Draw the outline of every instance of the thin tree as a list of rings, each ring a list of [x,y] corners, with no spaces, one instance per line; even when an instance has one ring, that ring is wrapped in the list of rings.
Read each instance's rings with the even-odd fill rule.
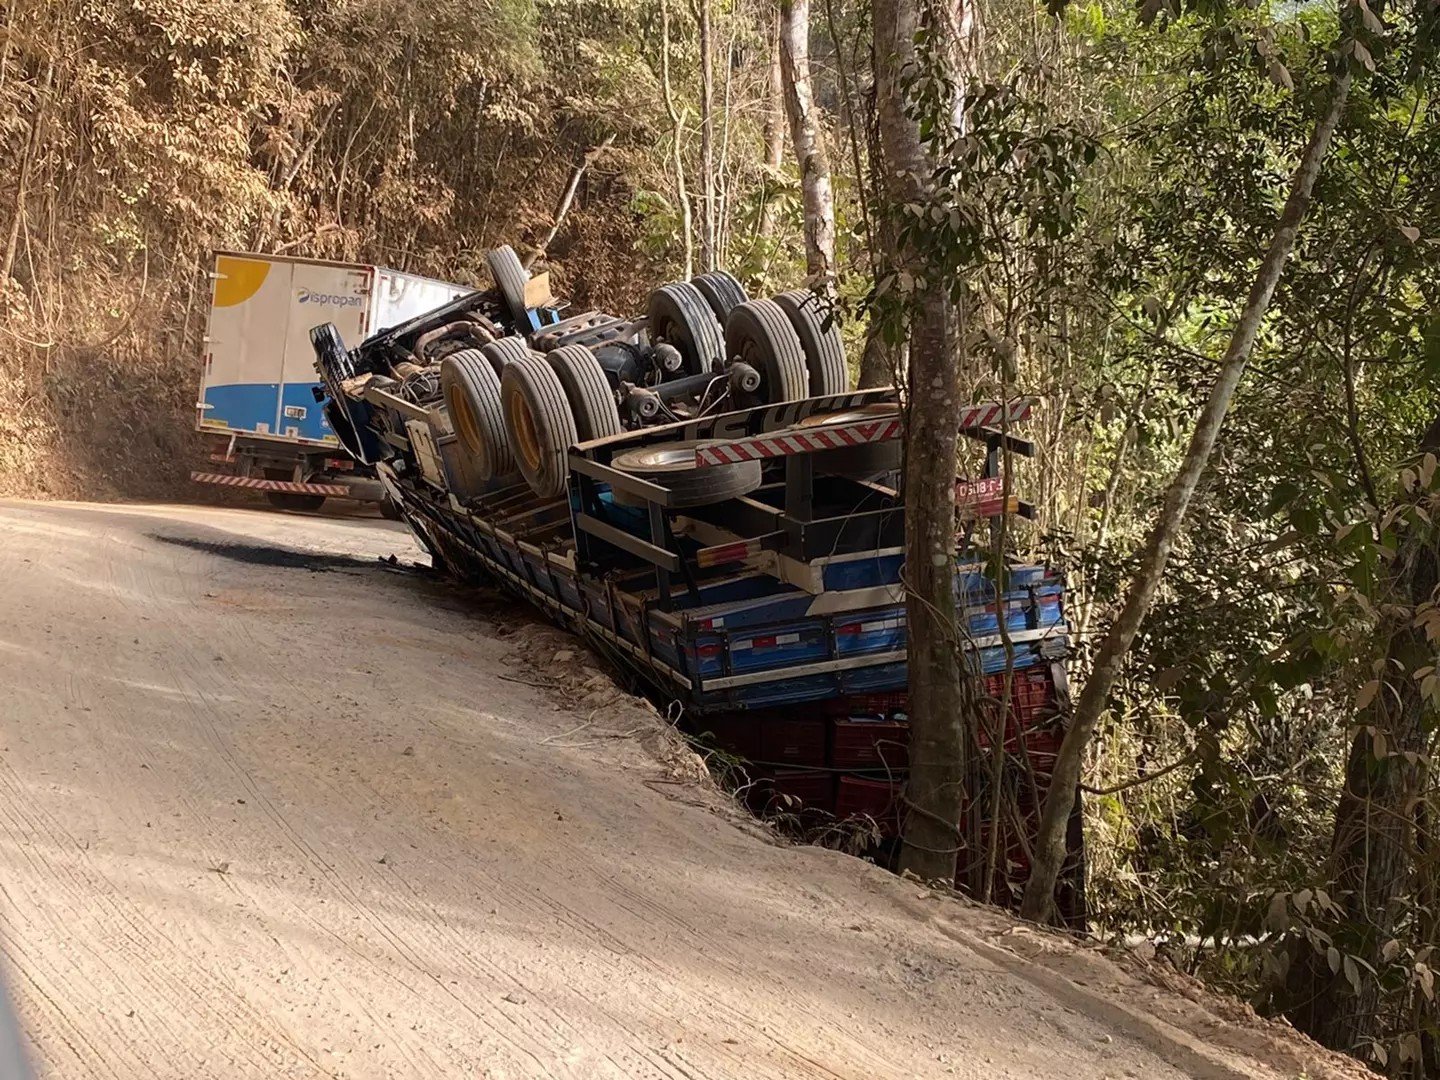
[[[781,58],[780,21],[778,11],[772,20],[771,33],[771,58],[769,68],[769,84],[763,133],[766,171],[762,188],[764,195],[758,230],[760,235],[767,238],[773,234],[778,220],[779,203],[768,188],[778,180],[783,163],[786,124],[785,82]]]
[[[1424,676],[1435,669],[1438,649],[1428,633],[1440,583],[1440,536],[1427,512],[1440,444],[1440,420],[1437,416],[1421,439],[1422,464],[1407,474],[1416,478],[1416,499],[1390,567],[1388,601],[1379,605],[1385,661],[1360,693],[1369,699],[1347,755],[1344,785],[1336,810],[1328,874],[1344,922],[1358,931],[1355,940],[1343,942],[1347,957],[1358,957],[1372,972],[1366,975],[1350,958],[1339,964],[1303,942],[1304,951],[1289,970],[1287,1015],[1296,1026],[1333,1049],[1352,1052],[1368,1043],[1380,1043],[1385,1022],[1379,973],[1388,968],[1405,905],[1400,903],[1415,879],[1415,853],[1427,848],[1419,806],[1430,734]]]
[[[672,127],[672,146],[671,163],[674,174],[677,207],[680,215],[680,230],[683,246],[684,279],[688,280],[694,273],[694,230],[690,197],[687,187],[682,147],[686,118],[685,113],[677,107],[673,90],[670,70],[671,46],[668,0],[660,0],[661,26],[661,80],[664,105]]]
[[[1030,875],[1022,900],[1021,915],[1036,922],[1048,919],[1052,910],[1054,890],[1065,858],[1067,825],[1074,807],[1085,750],[1161,582],[1170,552],[1182,529],[1190,501],[1212,453],[1232,397],[1245,370],[1263,320],[1311,200],[1313,188],[1345,106],[1352,79],[1349,58],[1340,56],[1320,113],[1296,171],[1285,206],[1232,335],[1208,399],[1200,415],[1180,467],[1168,489],[1161,512],[1148,537],[1138,572],[1131,584],[1121,612],[1102,643],[1063,740],[1045,802]]]
[[[717,200],[717,180],[715,172],[715,137],[712,10],[710,0],[694,0],[695,15],[698,22],[701,84],[700,102],[702,190],[701,211],[701,268],[706,271],[715,270],[718,241],[718,228],[716,220]]]
[[[912,236],[895,248],[896,270],[914,285],[907,302],[910,393],[906,413],[905,508],[910,740],[910,771],[905,790],[906,809],[900,867],[928,880],[954,878],[959,845],[967,745],[961,724],[974,713],[972,680],[965,676],[956,630],[954,481],[961,396],[960,334],[961,314],[948,284],[926,273],[927,258]],[[923,203],[935,164],[908,105],[906,82],[918,73],[915,43],[922,24],[929,35],[947,39],[927,57],[946,69],[927,73],[959,91],[958,66],[970,43],[958,30],[971,24],[960,6],[970,0],[875,0],[873,58],[887,216],[897,218],[904,207]]]
[[[785,106],[801,179],[807,271],[811,285],[828,294],[833,293],[835,278],[835,215],[830,166],[823,143],[822,128],[814,96],[809,57],[810,0],[780,0],[779,50],[783,79]]]

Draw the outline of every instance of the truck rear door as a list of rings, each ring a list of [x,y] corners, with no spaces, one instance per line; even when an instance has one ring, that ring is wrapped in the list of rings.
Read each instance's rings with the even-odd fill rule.
[[[291,263],[258,256],[216,255],[197,425],[202,429],[262,434],[275,434],[291,291]]]
[[[284,357],[275,431],[288,437],[312,440],[335,439],[311,390],[318,382],[309,332],[314,327],[327,322],[333,322],[347,346],[357,346],[366,335],[373,272],[371,268],[297,262],[292,266],[290,305],[284,343]]]

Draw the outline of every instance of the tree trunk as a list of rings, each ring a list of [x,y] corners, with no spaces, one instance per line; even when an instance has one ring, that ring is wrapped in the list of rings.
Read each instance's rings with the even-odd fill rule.
[[[822,133],[814,98],[809,59],[810,0],[780,0],[780,53],[783,75],[785,106],[801,179],[803,201],[807,272],[811,285],[820,287],[827,295],[833,293],[835,278],[835,218],[830,168],[821,137]]]
[[[672,127],[672,167],[674,172],[676,200],[680,218],[680,229],[683,247],[683,279],[688,280],[694,274],[694,231],[691,204],[686,182],[682,145],[686,115],[678,109],[675,103],[670,74],[670,58],[671,52],[668,2],[660,0],[662,45],[661,54],[661,75],[663,99]]]
[[[573,170],[557,206],[552,226],[541,244],[528,255],[523,264],[526,270],[530,269],[538,259],[545,255],[561,229],[582,179],[596,158],[612,145],[615,139],[615,133],[610,133],[597,146],[586,152]]]
[[[713,38],[710,0],[695,0],[695,11],[698,24],[701,74],[700,112],[701,129],[702,187],[701,218],[701,266],[704,271],[716,270],[717,227],[716,222],[716,182],[714,156],[714,109]]]
[[[1021,907],[1021,916],[1038,922],[1048,919],[1052,911],[1054,891],[1065,855],[1067,825],[1075,802],[1085,748],[1107,704],[1110,693],[1159,586],[1170,551],[1182,527],[1191,498],[1210,457],[1231,400],[1248,361],[1262,321],[1311,199],[1313,186],[1344,108],[1351,81],[1347,59],[1340,58],[1340,71],[1333,78],[1325,104],[1294,177],[1292,187],[1268,249],[1231,338],[1209,397],[1196,425],[1180,468],[1168,489],[1161,513],[1149,536],[1139,568],[1120,614],[1100,647],[1062,744],[1044,807],[1032,865]]]
[[[924,254],[907,245],[893,253],[898,263],[913,274],[918,284],[908,313],[910,329],[908,384],[911,389],[906,416],[905,510],[910,739],[910,765],[900,867],[928,880],[955,880],[964,794],[966,740],[963,725],[976,722],[972,682],[963,671],[956,631],[954,482],[960,399],[960,316],[946,283],[926,273]],[[902,73],[913,57],[918,20],[918,0],[876,0],[873,9],[875,86],[884,168],[885,196],[891,214],[924,197],[924,184],[933,167],[915,119],[906,114]],[[945,19],[938,32],[961,22]]]
[[[766,186],[777,181],[783,164],[786,121],[785,98],[785,82],[781,60],[780,23],[778,12],[772,22],[772,30],[769,96],[764,126],[765,162],[770,175],[765,178]],[[775,230],[778,214],[777,202],[767,189],[758,227],[759,236],[769,238]]]
[[[884,340],[882,328],[878,320],[873,317],[867,329],[865,342],[861,357],[858,381],[858,389],[866,389],[889,386],[895,383],[897,367],[903,360],[903,356],[896,356],[897,349]]]
[[[11,224],[3,256],[0,262],[0,279],[9,278],[14,267],[22,225],[25,218],[26,204],[33,165],[38,154],[52,97],[51,92],[55,69],[53,55],[48,63],[37,97],[37,103],[20,166],[16,189],[11,211]]]
[[[1389,612],[1386,652],[1379,688],[1349,749],[1343,790],[1337,806],[1330,861],[1334,895],[1353,938],[1335,942],[1345,954],[1358,956],[1378,972],[1389,966],[1381,951],[1397,930],[1398,901],[1410,888],[1416,874],[1411,852],[1416,850],[1417,799],[1422,784],[1421,758],[1427,753],[1426,704],[1416,672],[1437,663],[1436,647],[1429,639],[1416,610],[1435,601],[1440,578],[1440,539],[1434,527],[1412,522],[1399,548],[1392,572],[1393,595],[1381,609]],[[1327,957],[1308,949],[1295,960],[1289,975],[1287,1015],[1296,1026],[1332,1049],[1354,1053],[1372,1039],[1384,1043],[1378,979],[1362,970],[1355,988],[1342,970],[1332,971]],[[1421,451],[1440,455],[1440,420],[1438,416],[1422,439]]]

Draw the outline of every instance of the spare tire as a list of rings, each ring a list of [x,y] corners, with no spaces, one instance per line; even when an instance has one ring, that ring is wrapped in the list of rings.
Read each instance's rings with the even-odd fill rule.
[[[522,333],[529,329],[525,296],[525,288],[530,276],[521,263],[511,245],[502,245],[487,254],[487,264],[518,331]]]
[[[902,464],[903,443],[899,438],[875,443],[865,443],[817,452],[812,455],[814,469],[818,474],[841,476],[858,479],[870,479],[899,469]],[[795,426],[802,429],[872,421],[877,418],[898,415],[898,408],[895,404],[885,403],[831,413],[815,414],[799,421]]]
[[[578,441],[575,422],[562,385],[556,373],[543,358],[528,357],[506,365],[501,381],[505,425],[516,464],[533,491],[544,497],[557,497],[565,492],[568,473],[567,450]]]
[[[701,274],[691,279],[691,283],[702,294],[722,327],[732,309],[748,300],[744,287],[728,272],[717,270]]]
[[[585,442],[620,434],[623,430],[615,397],[605,373],[594,353],[584,346],[570,345],[551,351],[546,358],[562,384],[575,421],[578,441]]]
[[[490,363],[480,350],[468,349],[447,356],[441,363],[441,386],[451,423],[479,480],[486,481],[513,471],[515,467],[504,422],[500,381]]]
[[[651,344],[667,343],[679,350],[685,361],[685,372],[692,375],[709,373],[723,358],[724,350],[720,324],[705,297],[692,283],[680,282],[662,286],[651,293],[648,305],[649,336]]]
[[[727,357],[747,363],[761,374],[760,397],[767,405],[806,398],[809,392],[809,378],[804,349],[784,310],[775,301],[760,299],[746,302],[732,310],[726,324],[725,339]]]
[[[762,481],[761,463],[756,460],[702,468],[694,467],[697,448],[726,440],[704,440],[665,444],[628,451],[612,458],[612,468],[650,480],[668,489],[672,506],[681,507],[711,504],[749,493],[759,487]],[[635,501],[616,496],[617,501],[623,503]]]
[[[529,348],[526,339],[519,335],[513,335],[487,343],[478,350],[491,365],[497,377],[502,376],[504,367],[509,363],[535,355]]]
[[[775,301],[786,314],[802,345],[809,375],[809,396],[842,395],[849,387],[848,367],[834,305],[815,293],[805,290],[793,290],[775,296]]]

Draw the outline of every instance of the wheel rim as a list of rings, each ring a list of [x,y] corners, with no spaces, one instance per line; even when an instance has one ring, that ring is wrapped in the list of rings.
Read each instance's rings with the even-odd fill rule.
[[[446,395],[452,422],[466,446],[482,465],[485,457],[485,446],[476,417],[468,401],[460,387],[453,385],[447,389]]]
[[[896,417],[900,414],[896,405],[888,403],[879,403],[845,411],[812,415],[799,421],[795,426],[806,427],[823,426],[863,422],[883,417]]]
[[[714,439],[663,446],[651,447],[629,451],[617,456],[611,463],[613,467],[621,471],[633,473],[672,473],[692,471],[696,469],[696,452],[703,447],[727,441]]]
[[[740,359],[760,373],[762,381],[759,392],[763,400],[769,400],[775,389],[776,375],[776,367],[773,357],[754,338],[748,338],[743,342]]]
[[[509,403],[509,411],[516,447],[524,458],[527,466],[533,471],[539,470],[541,455],[536,423],[528,403],[521,394],[512,394]]]

